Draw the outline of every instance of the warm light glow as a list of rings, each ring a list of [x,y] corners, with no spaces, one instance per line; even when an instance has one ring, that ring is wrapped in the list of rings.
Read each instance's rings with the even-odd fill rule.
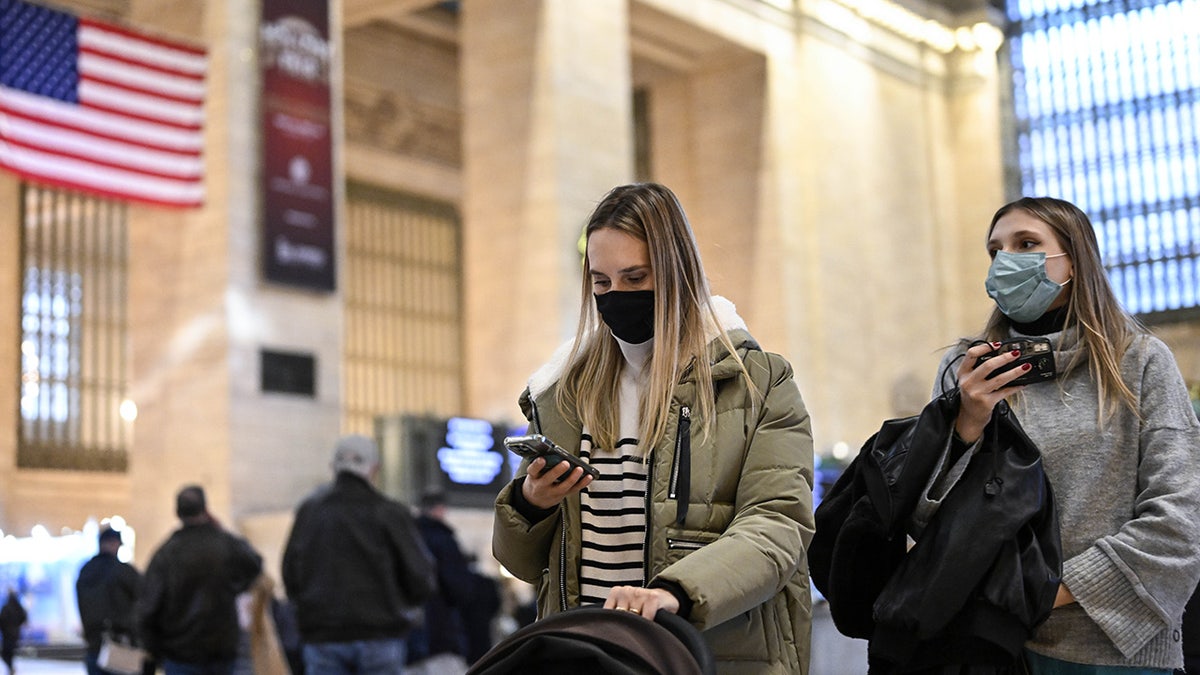
[[[850,448],[849,444],[843,441],[839,441],[832,446],[831,450],[831,454],[835,459],[842,460],[846,459],[850,453]]]
[[[989,23],[983,22],[979,22],[972,26],[971,31],[975,41],[981,51],[994,53],[997,52],[1002,45],[1004,40],[1003,32],[997,27]]]
[[[121,402],[119,409],[120,416],[127,422],[133,422],[137,417],[138,411],[137,406],[131,399],[126,399]]]
[[[996,53],[1003,40],[1003,34],[998,28],[985,22],[954,28],[933,19],[926,18],[891,0],[832,0],[864,22],[893,32],[904,37],[924,44],[942,54],[949,54],[957,49],[966,52],[978,51]],[[869,34],[845,16],[833,11],[822,2],[806,3],[807,10],[818,20],[860,42],[870,42]]]
[[[966,51],[973,51],[978,48],[978,44],[973,33],[971,28],[963,26],[956,29],[954,34],[956,43],[959,49]]]

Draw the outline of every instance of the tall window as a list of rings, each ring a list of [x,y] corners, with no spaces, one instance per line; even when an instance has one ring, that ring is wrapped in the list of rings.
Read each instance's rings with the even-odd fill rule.
[[[20,423],[17,466],[28,468],[117,471],[126,470],[130,423],[121,417],[127,384],[126,329],[126,210],[123,204],[27,184],[22,189],[22,283]]]
[[[1112,286],[1128,311],[1146,316],[1167,318],[1200,307],[1200,44],[1200,0],[1009,0],[1009,17],[1012,23],[1011,48],[1021,192],[1026,195],[1057,196],[1077,204],[1092,217]]]
[[[463,384],[460,222],[453,207],[351,182],[347,190],[346,263],[343,274],[345,313],[343,377],[344,432],[373,435],[376,416],[415,413],[447,417],[461,414]]]

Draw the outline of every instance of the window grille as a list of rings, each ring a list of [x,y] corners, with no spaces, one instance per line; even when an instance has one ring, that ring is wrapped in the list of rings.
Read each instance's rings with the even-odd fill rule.
[[[347,191],[346,260],[342,281],[345,304],[343,383],[344,431],[373,435],[376,416],[409,413],[451,416],[462,413],[462,339],[460,221],[453,207],[351,182]]]
[[[1008,0],[1021,193],[1061,197],[1081,207],[1093,221],[1112,286],[1127,310],[1151,319],[1190,315],[1200,306],[1200,33],[1200,0]]]
[[[123,204],[46,187],[23,185],[21,190],[22,264],[20,424],[17,459],[19,467],[120,472],[126,470],[131,423],[121,417],[127,389],[126,321],[127,245],[127,209]]]

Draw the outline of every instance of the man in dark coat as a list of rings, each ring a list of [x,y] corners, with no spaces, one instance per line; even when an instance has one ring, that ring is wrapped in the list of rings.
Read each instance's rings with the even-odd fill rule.
[[[262,559],[246,540],[223,530],[207,511],[205,495],[201,486],[191,485],[183,488],[177,495],[176,512],[182,524],[154,554],[146,571],[144,591],[138,605],[139,627],[146,646],[161,661],[166,675],[232,675],[235,664],[241,632],[235,598],[249,588],[262,571]]]
[[[121,532],[106,526],[98,535],[99,552],[81,567],[76,583],[77,604],[86,645],[85,662],[88,675],[104,675],[105,671],[97,665],[103,634],[107,631],[118,637],[126,637],[136,642],[136,620],[135,607],[140,589],[141,575],[134,567],[119,560],[117,555],[122,543]]]
[[[409,639],[409,655],[410,671],[424,675],[461,672],[466,670],[466,656],[469,650],[465,621],[466,610],[474,599],[475,578],[459,545],[454,531],[445,520],[447,507],[445,494],[438,490],[428,490],[421,496],[420,514],[415,521],[426,546],[436,560],[438,589],[425,604],[423,625],[415,629]]]
[[[373,439],[355,434],[338,440],[332,464],[334,481],[320,488],[299,506],[284,552],[281,575],[289,598],[295,606],[302,640],[306,673],[321,675],[352,673],[359,675],[394,675],[404,670],[406,646],[405,639],[414,622],[413,610],[421,605],[434,589],[433,567],[408,507],[381,494],[372,484],[379,471],[378,447]]]

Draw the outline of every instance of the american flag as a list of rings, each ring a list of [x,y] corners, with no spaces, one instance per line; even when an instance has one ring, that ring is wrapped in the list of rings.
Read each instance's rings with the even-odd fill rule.
[[[17,0],[0,0],[0,166],[33,181],[82,190],[118,199],[181,207],[202,205],[204,199],[203,122],[207,57],[202,49],[143,35],[132,30]]]

